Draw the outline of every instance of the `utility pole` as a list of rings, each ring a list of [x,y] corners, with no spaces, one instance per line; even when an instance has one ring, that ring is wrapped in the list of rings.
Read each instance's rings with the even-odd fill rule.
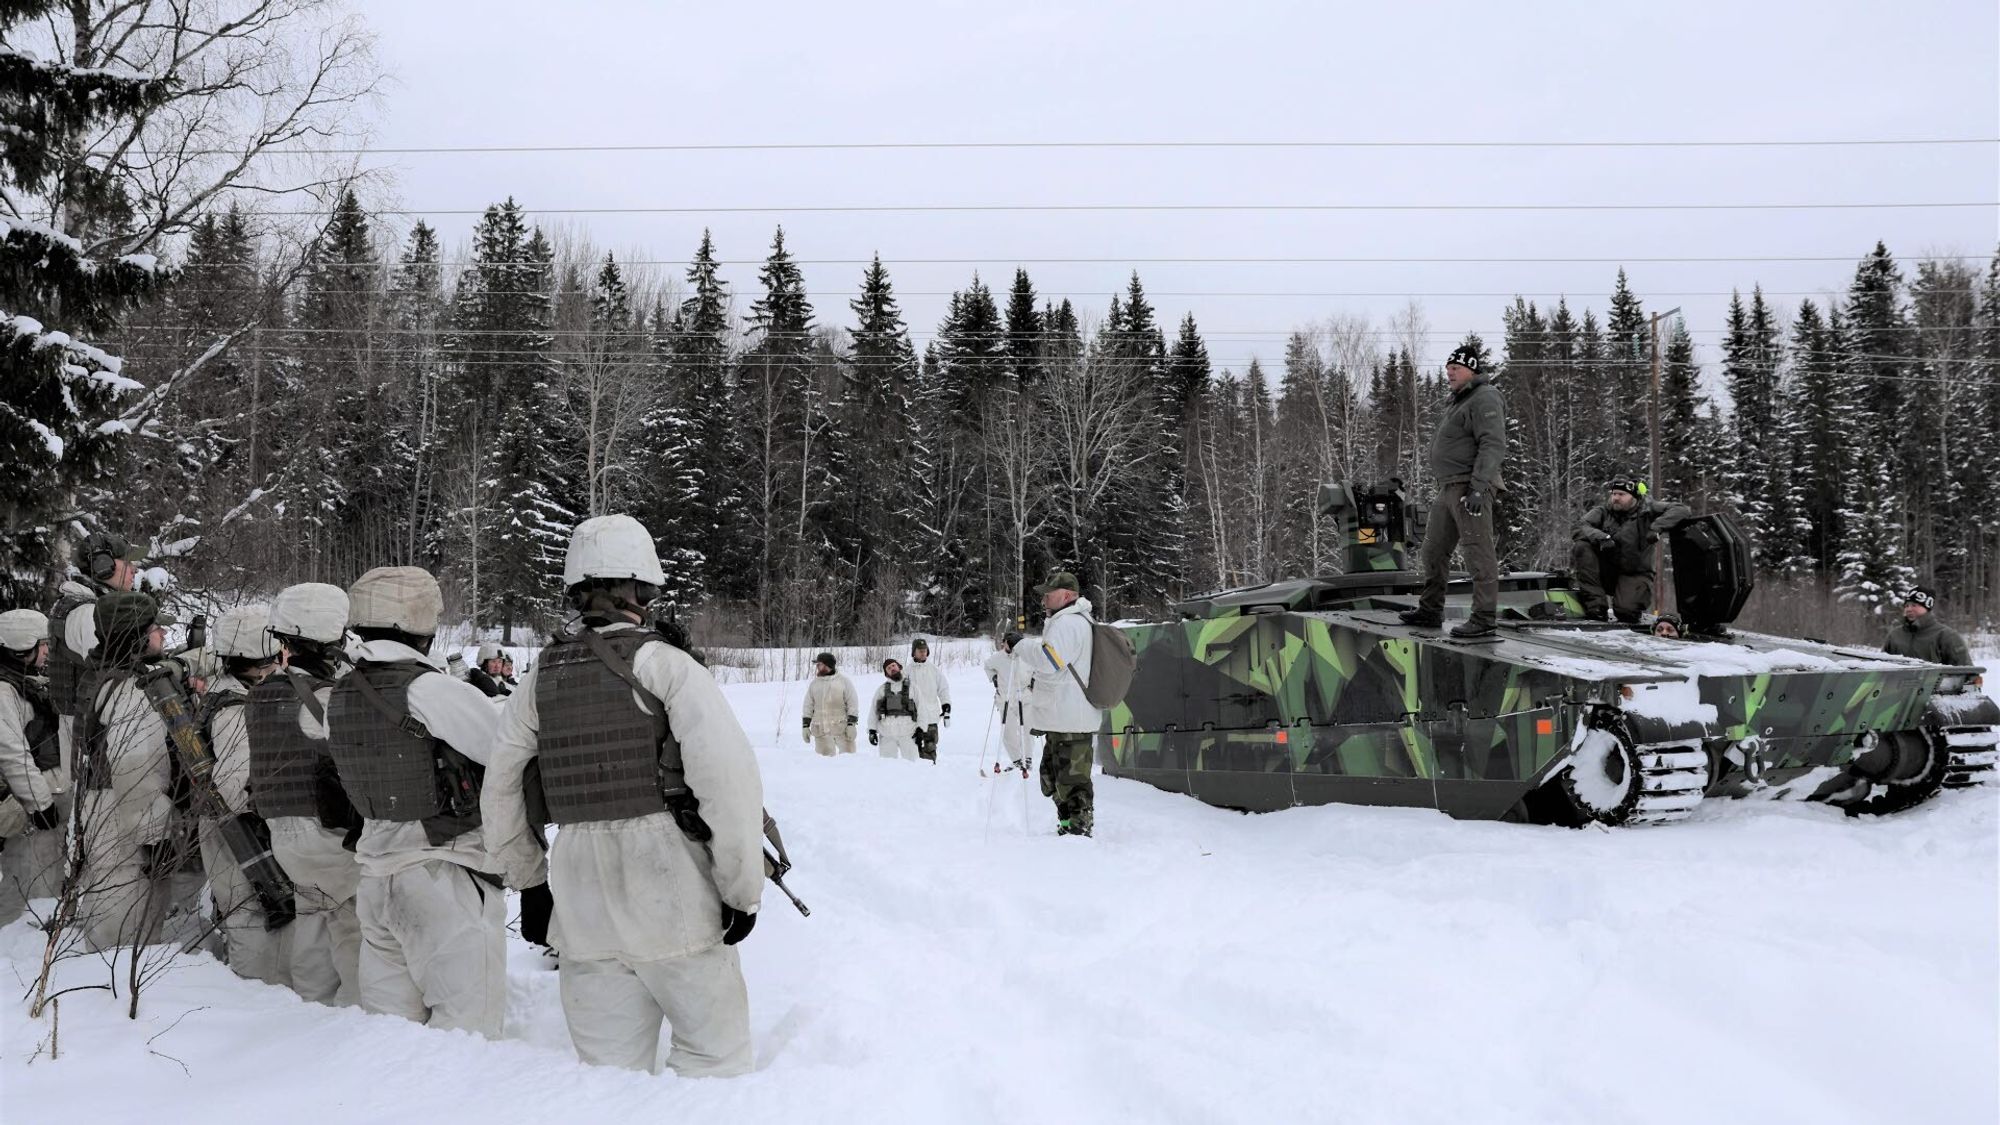
[[[1649,432],[1650,463],[1649,467],[1648,496],[1638,498],[1640,505],[1650,503],[1650,492],[1658,487],[1662,473],[1661,454],[1661,357],[1659,327],[1662,320],[1680,313],[1680,307],[1652,315],[1649,319],[1651,346],[1651,382]],[[1653,565],[1654,611],[1656,616],[1663,611],[1667,600],[1667,576],[1664,564],[1664,542],[1655,542]]]

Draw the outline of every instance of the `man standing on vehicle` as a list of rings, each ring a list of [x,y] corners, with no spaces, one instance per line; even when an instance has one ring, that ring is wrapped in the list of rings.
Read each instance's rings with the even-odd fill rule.
[[[1446,372],[1452,393],[1434,432],[1430,450],[1430,466],[1440,488],[1430,512],[1422,546],[1423,586],[1418,607],[1400,615],[1406,625],[1432,629],[1442,624],[1451,555],[1461,547],[1473,582],[1473,605],[1469,619],[1450,630],[1452,638],[1481,640],[1496,634],[1498,569],[1492,503],[1501,488],[1507,438],[1504,406],[1500,392],[1480,373],[1485,360],[1473,348],[1461,346],[1447,359]]]

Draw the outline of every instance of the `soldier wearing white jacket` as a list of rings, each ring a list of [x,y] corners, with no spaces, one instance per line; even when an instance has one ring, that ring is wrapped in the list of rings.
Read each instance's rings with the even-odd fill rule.
[[[305,583],[286,588],[272,601],[267,628],[280,645],[283,668],[251,689],[244,710],[249,744],[251,801],[271,832],[273,854],[294,885],[297,917],[290,929],[287,971],[292,988],[306,1000],[344,1006],[359,1004],[361,934],[356,902],[361,878],[361,864],[343,841],[350,832],[358,839],[363,823],[341,786],[328,749],[326,716],[346,634],[349,602],[345,591],[329,584]]]
[[[851,679],[837,672],[833,653],[821,652],[815,659],[815,676],[806,689],[802,710],[802,738],[815,745],[816,752],[823,757],[854,753],[859,708],[856,691]]]
[[[416,567],[383,567],[366,572],[349,590],[349,625],[361,639],[354,668],[336,684],[328,700],[329,747],[344,790],[365,821],[356,849],[362,873],[357,899],[362,941],[359,964],[361,1006],[368,1011],[394,1014],[435,1027],[461,1028],[498,1038],[505,1014],[504,896],[484,842],[478,806],[479,778],[490,756],[498,714],[483,694],[427,658],[442,609],[442,595],[433,576]]]
[[[902,663],[891,657],[882,664],[885,682],[875,693],[869,712],[869,743],[878,747],[882,757],[916,760],[921,752],[917,728],[922,706],[912,683],[905,678]]]
[[[137,680],[163,652],[166,626],[174,623],[149,595],[118,591],[95,603],[94,664],[99,670],[92,698],[79,726],[79,789],[76,806],[82,861],[77,918],[87,947],[100,952],[152,940],[167,911],[169,869],[177,860],[169,841],[174,819],[167,728]]]
[[[77,548],[77,574],[61,583],[56,603],[49,616],[47,663],[48,697],[58,716],[59,764],[56,773],[65,780],[74,777],[83,715],[91,707],[100,660],[94,649],[98,640],[93,606],[100,597],[133,589],[145,551],[112,534],[100,532],[89,535]],[[58,816],[64,826],[68,825],[75,794],[59,787],[55,793]],[[58,835],[67,835],[67,827],[58,827]]]
[[[1040,589],[1047,618],[1042,637],[1034,643],[1026,661],[1032,670],[1027,711],[1030,730],[1047,736],[1039,774],[1043,793],[1055,801],[1059,835],[1091,836],[1094,823],[1094,789],[1091,777],[1095,735],[1101,723],[1101,712],[1086,698],[1082,684],[1090,682],[1093,635],[1090,624],[1091,603],[1081,597],[1075,575],[1056,571]]]
[[[699,662],[640,623],[664,579],[650,534],[628,515],[587,519],[575,530],[565,563],[564,584],[583,625],[546,648],[503,710],[498,744],[481,801],[490,841],[511,885],[527,886],[537,878],[542,856],[527,818],[523,771],[536,761],[548,815],[560,827],[546,861],[555,906],[550,938],[561,954],[560,993],[571,1038],[584,1062],[655,1071],[663,1020],[672,1030],[666,1066],[683,1076],[741,1074],[753,1066],[747,991],[735,947],[755,926],[763,885],[761,777],[747,737],[713,678]]]
[[[940,721],[948,727],[951,715],[951,703],[948,681],[940,669],[929,662],[929,647],[926,638],[918,637],[912,641],[912,663],[904,672],[917,702],[916,743],[919,757],[935,764],[937,759]]]
[[[46,654],[47,618],[35,610],[17,609],[0,613],[0,842],[0,926],[23,914],[27,899],[54,897],[63,875],[62,816],[56,800],[65,785],[60,766],[56,717],[38,678]]]
[[[1000,648],[987,658],[984,666],[989,682],[996,692],[995,705],[1000,715],[1006,766],[1017,769],[1026,777],[1033,763],[1025,711],[1030,673],[1023,667],[1017,647],[1023,639],[1022,633],[1010,630],[1001,637]]]
[[[250,811],[248,792],[251,765],[245,703],[252,688],[276,669],[278,647],[267,631],[269,607],[256,604],[229,609],[217,619],[214,650],[224,663],[223,675],[211,683],[203,703],[209,745],[215,761],[212,780],[228,814],[236,816]],[[225,942],[229,967],[241,977],[288,986],[291,926],[268,930],[265,909],[213,819],[203,818],[199,843],[216,919]]]

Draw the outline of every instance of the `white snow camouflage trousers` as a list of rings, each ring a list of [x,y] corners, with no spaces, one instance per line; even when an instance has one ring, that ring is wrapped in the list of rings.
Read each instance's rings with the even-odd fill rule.
[[[500,888],[484,883],[465,867],[440,860],[431,860],[389,876],[363,876],[357,898],[362,940],[359,969],[361,1006],[367,1011],[397,1015],[432,1027],[467,1029],[497,1039],[503,1030],[506,997],[504,894]]]
[[[914,761],[919,759],[916,741],[917,724],[913,718],[901,714],[878,717],[876,729],[878,735],[880,756],[887,758],[902,758]]]
[[[560,969],[560,994],[570,1034],[582,1062],[656,1072],[662,1021],[672,1029],[666,1066],[683,1077],[741,1075],[753,1065],[747,989],[735,947],[718,944],[688,956],[651,961],[563,959]]]

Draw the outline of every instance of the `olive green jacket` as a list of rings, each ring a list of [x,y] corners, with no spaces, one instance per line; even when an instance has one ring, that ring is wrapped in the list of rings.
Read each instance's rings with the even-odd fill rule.
[[[1439,486],[1470,482],[1490,494],[1503,488],[1502,471],[1507,445],[1505,410],[1501,392],[1482,377],[1477,377],[1460,390],[1454,391],[1436,427],[1430,449],[1430,466]]]

